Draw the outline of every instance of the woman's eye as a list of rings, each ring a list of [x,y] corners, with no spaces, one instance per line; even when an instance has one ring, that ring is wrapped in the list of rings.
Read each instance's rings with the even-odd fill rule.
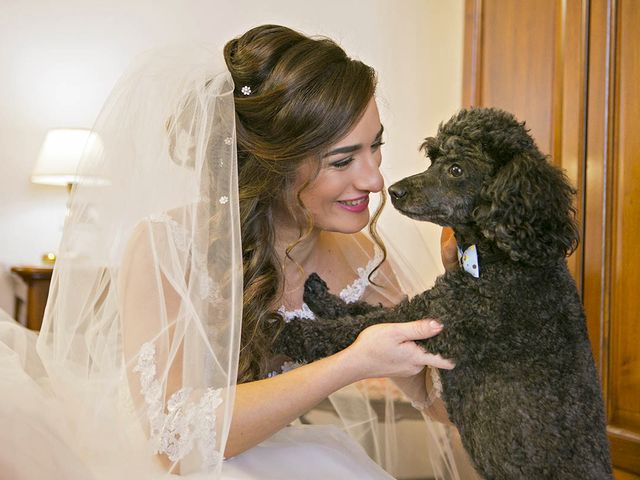
[[[350,164],[353,160],[353,157],[349,157],[329,164],[333,167],[340,168],[344,168]]]
[[[383,145],[386,143],[381,140],[371,145],[371,149],[374,151],[378,149]]]
[[[454,177],[459,177],[463,174],[463,170],[462,169],[459,165],[455,164],[454,164],[449,167],[449,174],[453,176]]]

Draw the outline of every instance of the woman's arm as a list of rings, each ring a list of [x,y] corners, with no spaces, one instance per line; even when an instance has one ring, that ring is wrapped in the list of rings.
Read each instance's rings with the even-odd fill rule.
[[[236,388],[234,408],[230,429],[225,451],[225,458],[232,457],[260,443],[314,407],[330,394],[358,379],[355,370],[349,367],[348,352],[344,350],[332,356],[267,379],[240,384]]]
[[[227,459],[256,445],[286,426],[292,421],[308,411],[329,395],[343,387],[361,379],[388,376],[403,377],[415,375],[423,369],[425,364],[430,364],[433,356],[427,354],[413,340],[431,337],[439,332],[439,328],[434,328],[427,320],[397,324],[380,324],[365,329],[351,346],[331,356],[271,378],[238,385],[231,426],[225,452]]]

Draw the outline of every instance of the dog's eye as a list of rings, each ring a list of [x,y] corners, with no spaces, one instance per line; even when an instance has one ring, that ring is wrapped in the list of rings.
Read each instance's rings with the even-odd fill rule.
[[[449,168],[449,174],[450,174],[454,177],[459,177],[463,174],[463,170],[460,166],[456,164],[452,164]]]

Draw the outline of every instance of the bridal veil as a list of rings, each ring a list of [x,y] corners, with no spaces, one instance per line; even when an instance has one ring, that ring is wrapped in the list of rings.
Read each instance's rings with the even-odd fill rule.
[[[91,471],[93,477],[117,478],[117,463],[122,469],[122,478],[135,478],[137,473],[166,469],[183,474],[200,471],[219,472],[233,404],[241,324],[242,268],[237,190],[233,84],[217,52],[196,48],[145,54],[116,86],[94,126],[96,144],[86,149],[78,171],[79,182],[72,193],[42,329],[37,341],[3,321],[2,367],[7,370],[1,381],[15,397],[15,403],[40,431],[32,436],[37,444],[46,429],[52,447],[65,450],[60,458],[76,458],[79,469]],[[19,467],[23,478],[42,449]],[[157,459],[167,459],[163,467]]]
[[[218,51],[199,47],[158,51],[142,56],[117,84],[94,125],[95,143],[88,147],[78,170],[79,181],[72,193],[42,329],[38,336],[17,327],[11,319],[0,320],[0,415],[3,419],[0,469],[12,478],[29,479],[51,477],[77,479],[150,478],[154,475],[204,473],[211,479],[221,477],[224,448],[231,418],[238,363],[242,314],[242,254],[239,221],[233,83]],[[375,415],[362,394],[337,393],[333,400],[348,432],[368,447],[380,462],[389,461],[399,441],[391,418],[381,441]],[[438,478],[457,478],[446,429],[430,423],[435,449],[429,453]]]

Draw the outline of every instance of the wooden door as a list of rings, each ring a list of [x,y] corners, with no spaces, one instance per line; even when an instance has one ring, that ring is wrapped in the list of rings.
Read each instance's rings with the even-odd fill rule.
[[[603,387],[613,459],[617,478],[639,478],[640,472],[640,248],[634,248],[640,234],[640,134],[634,131],[640,124],[640,55],[636,52],[640,39],[640,3],[636,0],[466,0],[463,99],[465,106],[494,106],[506,109],[526,120],[539,146],[566,170],[578,190],[577,204],[582,232],[582,245],[569,260],[569,265],[583,296],[589,332]]]
[[[640,252],[637,247],[640,233],[640,134],[634,130],[640,127],[640,55],[637,48],[640,43],[640,4],[637,0],[599,1],[591,0],[591,41],[589,98],[597,101],[589,103],[589,131],[587,146],[587,178],[594,176],[601,189],[593,199],[587,195],[585,214],[589,228],[585,242],[602,245],[598,256],[585,255],[585,281],[584,298],[598,298],[590,312],[592,325],[597,324],[601,332],[600,347],[600,364],[603,381],[614,465],[640,474],[640,270]]]

